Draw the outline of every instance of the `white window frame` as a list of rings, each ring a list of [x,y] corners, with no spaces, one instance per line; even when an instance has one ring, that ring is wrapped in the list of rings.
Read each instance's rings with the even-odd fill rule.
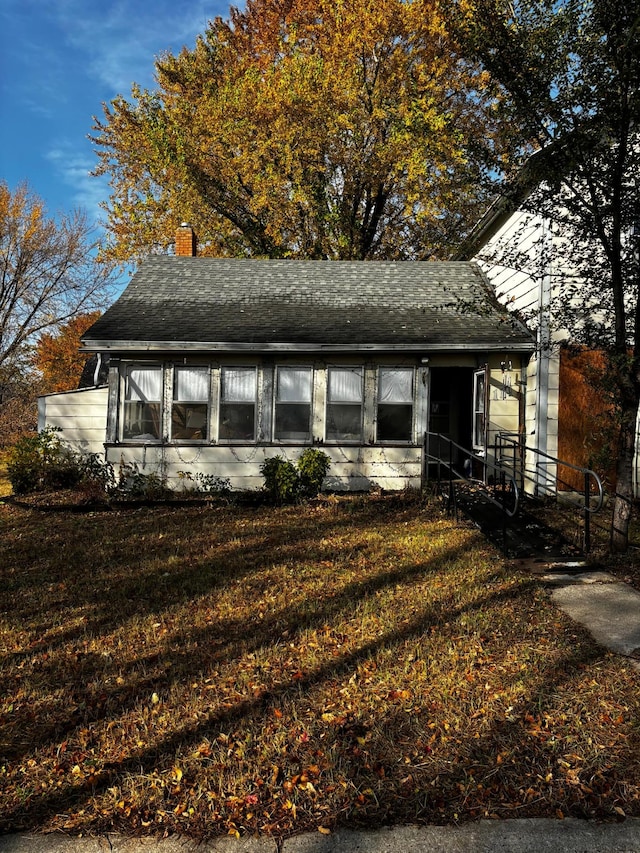
[[[332,444],[341,444],[358,445],[364,442],[365,383],[365,369],[363,365],[337,365],[327,365],[326,372],[325,430],[325,442]],[[355,438],[342,438],[329,435],[330,419],[329,411],[331,407],[353,406],[357,404],[360,408],[359,427],[359,435]],[[358,373],[360,380],[360,400],[332,400],[331,395],[331,379],[332,373],[337,371]]]
[[[489,406],[489,373],[487,365],[474,371],[473,378],[473,408],[472,431],[472,445],[475,452],[486,452]]]
[[[171,402],[169,416],[170,437],[171,443],[208,443],[210,439],[211,391],[211,373],[209,365],[199,364],[175,364],[173,368],[171,380]],[[193,437],[174,437],[174,407],[180,405],[187,407],[192,406],[206,406],[204,421],[204,436],[199,438]],[[176,399],[176,395],[178,376],[180,372],[190,370],[205,373],[206,393],[206,399],[183,400]]]
[[[416,372],[414,367],[405,365],[379,365],[377,369],[376,400],[376,442],[382,444],[410,444],[414,443],[415,430],[415,414]],[[380,410],[381,406],[409,406],[411,411],[410,415],[409,434],[408,438],[381,438],[379,434],[380,414]],[[410,400],[393,402],[383,402],[380,398],[382,382],[381,377],[384,371],[402,371],[411,374],[411,395]]]
[[[120,433],[122,441],[126,443],[163,443],[163,407],[164,365],[156,363],[130,362],[125,364],[122,376],[122,404],[121,408],[122,416]],[[149,433],[141,433],[137,435],[126,435],[126,426],[130,405],[136,403],[157,406],[157,416],[158,420],[157,429],[158,435],[154,436]],[[131,376],[134,371],[143,371],[143,369],[159,373],[159,398],[151,400],[137,399],[136,397],[128,398],[129,391],[131,387]]]
[[[218,409],[218,443],[223,444],[256,444],[258,440],[258,416],[260,392],[258,370],[257,365],[242,365],[233,364],[220,366],[220,375]],[[224,434],[223,419],[225,415],[225,405],[253,405],[253,429],[251,438],[240,436],[236,437]],[[225,372],[234,370],[239,371],[252,371],[254,378],[254,395],[252,400],[225,400]]]
[[[273,386],[273,438],[274,442],[285,444],[311,444],[313,435],[314,397],[314,369],[312,365],[296,364],[282,364],[276,365]],[[306,438],[281,437],[278,434],[278,407],[296,406],[304,405],[308,407],[308,417]],[[287,370],[305,371],[309,376],[309,400],[288,400],[284,401],[280,399],[280,376],[282,372]]]

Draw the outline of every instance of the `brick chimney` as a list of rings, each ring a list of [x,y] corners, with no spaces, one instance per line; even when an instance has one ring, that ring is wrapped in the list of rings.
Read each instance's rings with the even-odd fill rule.
[[[197,253],[197,239],[194,230],[190,224],[184,222],[176,229],[175,250],[175,256],[195,257]]]

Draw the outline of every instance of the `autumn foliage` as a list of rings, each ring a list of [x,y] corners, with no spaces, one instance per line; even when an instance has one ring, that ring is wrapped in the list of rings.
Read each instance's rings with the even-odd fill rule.
[[[109,175],[113,192],[108,207],[112,257],[126,259],[146,254],[153,246],[170,244],[178,222],[189,219],[199,236],[203,255],[350,259],[443,257],[456,244],[485,202],[480,180],[486,164],[474,156],[479,143],[493,138],[487,77],[459,55],[436,2],[389,0],[249,0],[245,12],[232,8],[230,20],[215,19],[193,49],[165,56],[157,63],[158,91],[133,90],[130,102],[121,96],[105,107],[95,138],[100,162],[97,173]]]
[[[87,356],[79,351],[81,335],[97,320],[100,313],[96,311],[74,317],[56,331],[43,333],[39,339],[34,353],[33,364],[43,378],[43,390],[47,393],[70,390],[77,388]]]

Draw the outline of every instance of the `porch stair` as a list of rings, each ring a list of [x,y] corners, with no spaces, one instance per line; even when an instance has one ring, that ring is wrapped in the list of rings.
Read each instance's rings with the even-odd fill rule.
[[[473,481],[460,481],[455,484],[455,502],[457,511],[461,513],[510,558],[521,560],[540,561],[546,564],[562,564],[564,570],[573,563],[577,567],[582,566],[584,554],[580,547],[566,537],[561,531],[548,525],[535,514],[535,500],[528,498],[521,498],[516,514],[505,520],[504,514],[500,508],[486,498],[483,488],[475,488]]]
[[[604,493],[601,480],[593,470],[580,467],[520,443],[509,434],[498,434],[492,455],[474,453],[443,434],[426,432],[424,436],[424,483],[434,482],[436,493],[441,495],[450,513],[463,513],[492,541],[514,559],[543,561],[548,564],[557,563],[564,566],[580,566],[584,554],[590,551],[591,518],[602,509]],[[568,538],[559,527],[548,525],[539,511],[549,497],[549,484],[567,485],[557,474],[560,466],[572,469],[584,479],[584,493],[575,495],[579,500],[567,502],[577,522],[575,540]],[[543,482],[546,499],[532,496],[538,494],[540,468],[544,471]],[[524,463],[532,455],[536,462],[533,470]],[[482,480],[473,477],[476,470],[482,471]],[[560,504],[554,502],[557,512],[561,513]],[[549,470],[555,472],[552,480]]]

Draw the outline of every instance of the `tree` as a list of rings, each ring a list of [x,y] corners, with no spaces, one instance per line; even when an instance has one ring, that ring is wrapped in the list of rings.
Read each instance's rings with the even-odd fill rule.
[[[165,56],[156,65],[158,90],[144,91],[134,85],[131,102],[120,96],[104,109],[104,119],[95,123],[99,174],[109,175],[113,192],[106,208],[111,239],[109,255],[123,261],[170,244],[177,224],[188,219],[200,237],[202,253],[211,255],[351,259],[446,257],[487,201],[481,178],[488,165],[476,156],[480,140],[490,137],[499,152],[486,75],[460,56],[435,0],[249,0],[244,13],[232,8],[230,20],[215,19],[193,49]]]
[[[80,213],[62,217],[58,222],[47,217],[43,203],[24,182],[12,192],[5,181],[0,181],[0,404],[5,409],[20,388],[20,398],[30,369],[30,352],[38,334],[66,323],[78,314],[91,310],[102,304],[110,292],[111,267],[97,262],[94,258],[95,243],[85,217]]]
[[[43,387],[46,393],[66,391],[77,388],[87,357],[86,355],[79,352],[81,335],[100,317],[100,311],[77,315],[53,332],[44,332],[38,339],[33,357],[33,364],[42,376]]]
[[[0,180],[0,366],[19,359],[26,345],[32,342],[38,333],[64,323],[77,315],[103,304],[107,296],[111,279],[111,267],[96,262],[93,252],[97,245],[91,238],[91,231],[84,214],[77,212],[70,216],[63,216],[59,222],[47,217],[43,202],[23,182],[12,194],[6,182]]]
[[[36,430],[38,418],[37,397],[41,391],[39,378],[28,371],[20,372],[13,370],[9,372],[0,366],[0,451],[12,445],[24,434]]]
[[[640,382],[640,4],[635,0],[521,0],[515,4],[505,0],[454,0],[454,10],[469,57],[481,62],[501,89],[500,118],[513,129],[512,145],[520,154],[520,164],[527,162],[519,177],[531,190],[523,206],[552,220],[564,247],[564,261],[576,274],[563,278],[555,313],[574,341],[605,351],[620,424],[617,453],[617,481],[611,541],[615,551],[626,551],[633,494],[633,465]]]

